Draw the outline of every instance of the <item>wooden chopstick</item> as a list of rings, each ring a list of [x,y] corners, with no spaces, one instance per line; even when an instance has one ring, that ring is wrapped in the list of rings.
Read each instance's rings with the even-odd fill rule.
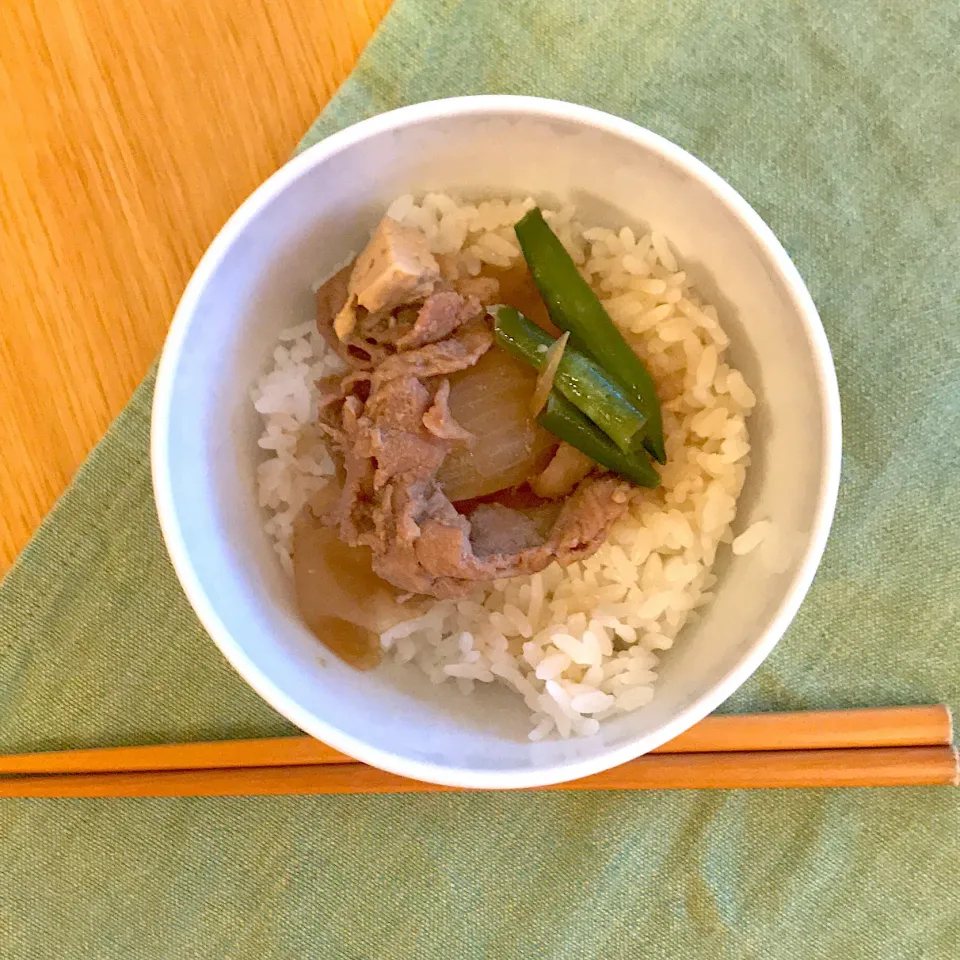
[[[771,751],[949,745],[952,738],[951,716],[947,706],[927,706],[710,716],[652,752],[659,754]],[[67,774],[303,766],[356,763],[353,759],[312,738],[296,737],[206,742],[149,746],[87,749],[0,756],[0,774]]]
[[[578,780],[537,789],[570,790],[599,790],[872,787],[958,784],[958,757],[952,746],[937,746],[694,754],[647,755],[610,770]],[[167,797],[362,794],[445,792],[456,789],[403,778],[366,765],[353,763],[300,766],[0,777],[0,797]]]

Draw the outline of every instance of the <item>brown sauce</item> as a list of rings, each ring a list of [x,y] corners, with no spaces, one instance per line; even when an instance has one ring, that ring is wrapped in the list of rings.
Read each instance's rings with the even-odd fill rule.
[[[531,274],[525,262],[521,260],[504,270],[484,263],[480,275],[496,279],[500,285],[499,302],[511,306],[555,337],[560,335],[560,331],[551,321],[546,307],[535,285]]]

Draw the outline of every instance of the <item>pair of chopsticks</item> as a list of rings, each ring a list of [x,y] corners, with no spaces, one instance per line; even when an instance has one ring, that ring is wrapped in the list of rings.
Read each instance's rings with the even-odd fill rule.
[[[567,790],[914,786],[921,785],[959,785],[958,752],[951,746],[952,730],[950,711],[944,706],[909,707],[708,717],[654,752],[590,777],[538,789]],[[79,750],[0,756],[0,797],[120,797],[359,794],[449,791],[453,788],[403,778],[360,763],[308,736],[281,738]]]

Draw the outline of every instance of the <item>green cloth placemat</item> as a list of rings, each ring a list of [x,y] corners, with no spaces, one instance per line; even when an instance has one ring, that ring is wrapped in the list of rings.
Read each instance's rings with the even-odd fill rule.
[[[958,361],[960,142],[959,22],[957,0],[859,3],[567,0],[523,4],[482,0],[400,0],[344,87],[307,137],[308,144],[353,121],[404,103],[466,92],[532,93],[583,102],[635,120],[690,149],[740,190],[780,236],[812,289],[835,353],[845,419],[844,473],[837,518],[821,571],[800,615],[767,663],[725,709],[742,710],[946,701],[960,709],[960,365]],[[813,791],[0,802],[0,957],[52,960],[163,958],[742,958],[954,958],[960,955],[960,793],[948,789]],[[150,380],[142,386],[0,588],[0,748],[6,751],[292,733],[227,666],[183,600],[161,544],[147,475]]]

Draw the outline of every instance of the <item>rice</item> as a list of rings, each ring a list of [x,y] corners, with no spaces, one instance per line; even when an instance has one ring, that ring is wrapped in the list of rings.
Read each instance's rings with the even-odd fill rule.
[[[315,380],[344,370],[344,366],[338,357],[329,350],[312,322],[283,330],[273,354],[273,368],[260,379],[250,395],[255,407],[262,417],[264,430],[257,444],[270,454],[257,468],[258,503],[269,513],[265,529],[285,570],[292,574],[291,552],[293,523],[311,496],[321,490],[334,472],[334,463],[323,445],[318,442],[305,449],[304,430],[316,421],[317,413]]]
[[[730,543],[737,556],[758,548],[770,532],[769,521],[758,521],[734,539],[732,527],[750,453],[746,418],[757,399],[743,377],[724,359],[728,341],[715,308],[701,299],[663,234],[583,226],[570,205],[543,214],[655,379],[662,406],[667,457],[660,488],[633,505],[594,556],[561,569],[556,562],[541,572],[479,587],[466,599],[436,601],[423,616],[399,624],[381,635],[381,646],[400,663],[412,664],[436,683],[452,682],[467,696],[480,684],[499,683],[516,692],[530,710],[530,739],[595,735],[605,719],[643,708],[653,698],[659,651],[670,649],[682,629],[710,599],[717,579],[711,571],[721,545]],[[285,569],[290,572],[293,519],[333,474],[333,462],[321,443],[306,430],[316,417],[315,380],[343,369],[310,322],[282,332],[270,371],[261,378],[251,396],[265,426],[259,443],[268,455],[258,468],[259,500],[267,515],[266,530]],[[464,273],[478,275],[484,263],[506,268],[521,256],[511,226],[534,205],[533,199],[460,202],[446,194],[430,193],[421,199],[402,195],[388,209],[389,216],[424,231],[435,254],[458,255]]]

